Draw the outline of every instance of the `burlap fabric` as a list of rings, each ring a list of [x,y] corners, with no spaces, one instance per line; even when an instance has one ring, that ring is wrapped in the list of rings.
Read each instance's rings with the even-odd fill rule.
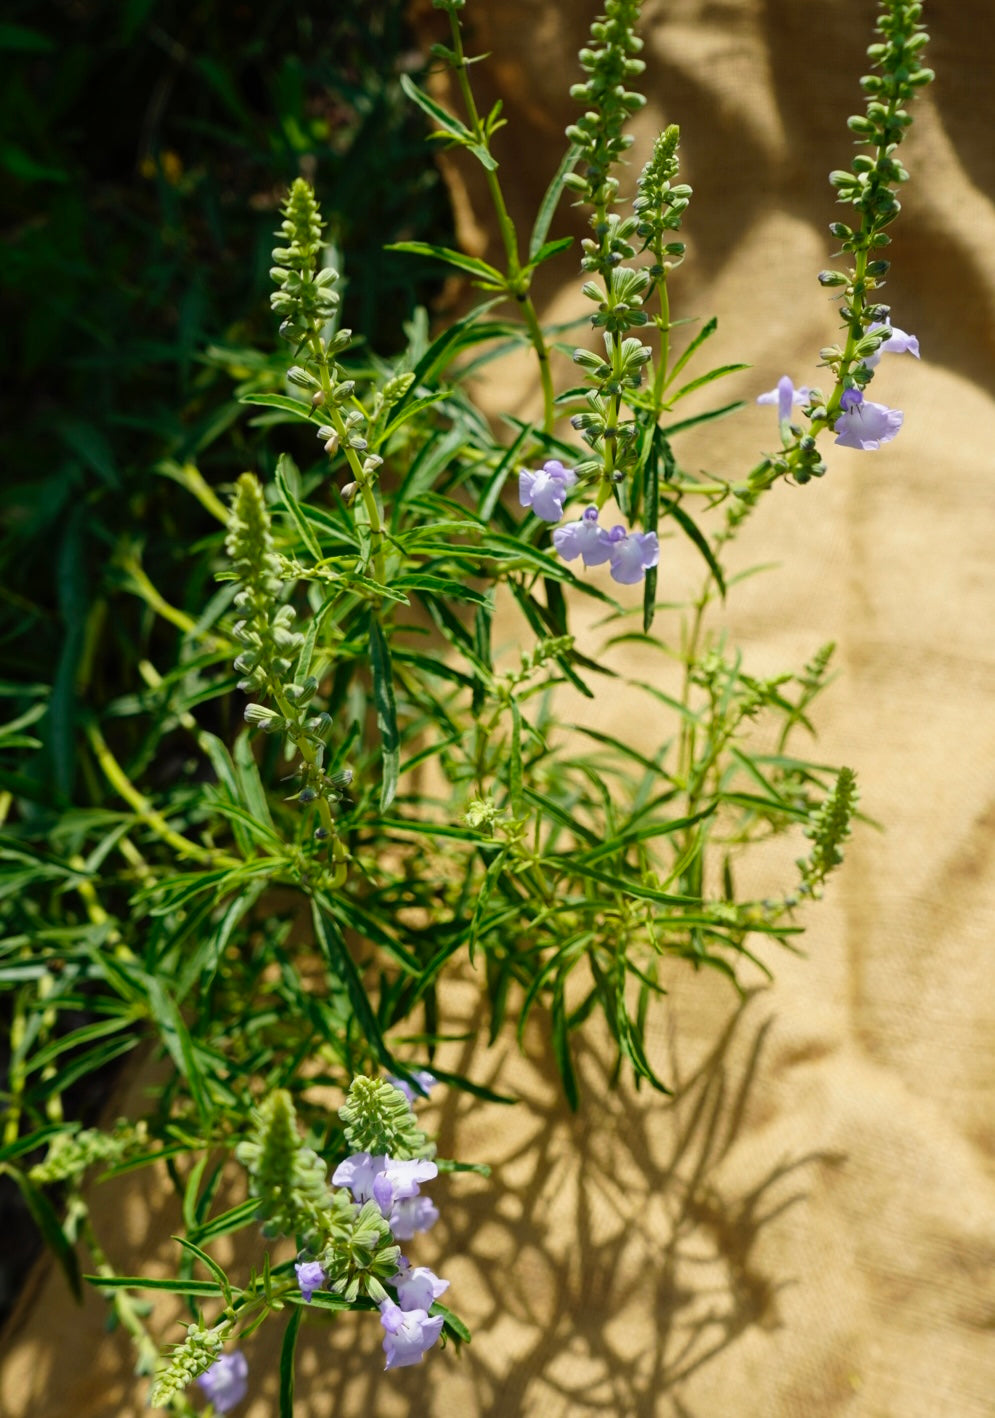
[[[897,324],[920,335],[924,359],[888,356],[873,393],[907,414],[898,440],[874,454],[833,449],[829,476],[803,489],[780,488],[759,510],[735,555],[736,565],[777,564],[736,590],[726,621],[755,671],[797,667],[825,640],[838,640],[840,678],[818,711],[821,757],[859,768],[865,810],[887,829],[860,828],[826,903],[808,915],[807,959],[766,950],[778,980],[739,1003],[722,980],[676,969],[650,1043],[676,1097],[608,1087],[608,1052],[594,1029],[579,1051],[584,1110],[572,1118],[561,1102],[541,1026],[530,1032],[524,1058],[510,1044],[450,1046],[444,1061],[525,1099],[514,1111],[453,1096],[426,1110],[444,1153],[493,1164],[493,1180],[452,1178],[434,1187],[444,1218],[417,1251],[453,1281],[449,1298],[476,1336],[461,1358],[433,1352],[420,1368],[382,1374],[378,1324],[370,1315],[307,1326],[300,1347],[298,1412],[305,1418],[514,1418],[838,1418],[986,1418],[995,1413],[992,908],[995,903],[995,657],[991,645],[993,298],[995,154],[990,134],[995,48],[987,3],[933,6],[935,87],[919,105],[888,294]],[[817,348],[836,337],[833,307],[813,279],[830,255],[828,169],[844,165],[874,5],[856,0],[815,7],[794,0],[646,0],[648,109],[639,117],[635,165],[664,121],[682,124],[684,172],[696,191],[686,228],[690,258],[674,284],[679,315],[721,316],[714,360],[752,357],[755,367],[725,388],[750,399],[785,373],[814,383]],[[596,6],[557,0],[469,0],[470,48],[495,55],[475,71],[485,96],[503,96],[511,123],[497,146],[514,211],[528,218],[560,154],[577,51]],[[144,1411],[146,1384],[131,1377],[127,1342],[106,1332],[100,1300],[75,1308],[56,1274],[40,1273],[6,1338],[0,1394],[3,1418],[129,1418]],[[174,1217],[163,1186],[150,1178],[145,1189],[101,1186],[93,1200],[120,1270],[161,1267]],[[772,410],[753,409],[679,448],[687,465],[737,473],[774,440]],[[667,728],[614,688],[592,705],[569,703],[564,711],[653,747]],[[277,1324],[246,1345],[253,1377],[246,1418],[276,1413]],[[525,362],[495,367],[484,396],[491,409],[537,410],[535,372]],[[459,171],[460,209],[467,241],[488,248],[488,213],[474,173]],[[541,291],[545,318],[566,319],[584,306],[575,282]],[[470,984],[449,991],[450,1027],[479,1021],[476,991]],[[661,594],[692,568],[686,548],[664,543]],[[659,662],[631,649],[615,663],[638,679],[663,673]],[[774,864],[753,868],[760,890]]]

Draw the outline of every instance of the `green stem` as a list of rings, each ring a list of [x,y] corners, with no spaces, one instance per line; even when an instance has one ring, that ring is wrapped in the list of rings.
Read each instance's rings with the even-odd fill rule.
[[[548,349],[534,305],[528,293],[530,275],[523,273],[515,227],[508,211],[496,170],[484,167],[485,178],[506,256],[508,290],[520,306],[530,340],[538,360],[544,407],[543,433],[551,434],[555,420],[555,398]],[[450,10],[449,15],[455,60],[454,67],[460,92],[475,141],[489,153],[489,142],[477,109],[469,81],[460,25],[455,12]]]
[[[370,525],[375,575],[377,581],[384,585],[386,579],[383,543],[384,539],[383,526],[375,496],[369,479],[363,470],[362,460],[356,450],[349,446],[345,422],[337,407],[332,402],[333,384],[330,375],[328,357],[317,326],[313,326],[310,338],[311,349],[320,371],[321,386],[325,401],[324,409],[337,435],[363,499]]]
[[[171,828],[166,820],[136,788],[114,756],[95,722],[86,723],[85,731],[99,766],[108,782],[129,805],[140,819],[150,828],[184,860],[195,860],[215,866],[233,867],[242,865],[241,860],[205,848],[180,835]]]

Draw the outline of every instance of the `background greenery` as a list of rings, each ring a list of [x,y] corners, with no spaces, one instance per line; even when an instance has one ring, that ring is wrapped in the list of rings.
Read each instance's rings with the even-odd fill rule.
[[[398,75],[419,70],[399,0],[364,0],[362,7],[307,0],[238,3],[234,0],[24,0],[6,5],[0,36],[5,79],[0,91],[0,286],[5,310],[0,638],[1,721],[29,720],[0,744],[0,792],[12,791],[33,820],[21,827],[42,841],[67,808],[96,813],[111,796],[80,745],[80,707],[85,701],[104,706],[136,690],[139,662],[170,630],[135,594],[130,570],[139,560],[167,602],[198,617],[213,591],[207,559],[190,553],[217,523],[163,473],[193,460],[209,484],[222,485],[263,459],[253,422],[231,394],[246,372],[239,351],[276,347],[268,271],[279,203],[291,180],[303,171],[321,191],[335,244],[347,248],[343,320],[385,352],[400,344],[402,320],[437,291],[438,268],[382,249],[390,241],[417,239],[453,244],[446,193],[426,156],[421,118],[400,92]],[[9,1307],[33,1251],[35,1228],[12,1223],[21,1201],[0,1176],[0,1315]],[[83,1080],[76,1113],[97,1110],[116,1063]],[[183,759],[164,755],[155,772],[178,775]],[[42,746],[25,755],[26,732]],[[0,1028],[5,1052],[9,1018]]]

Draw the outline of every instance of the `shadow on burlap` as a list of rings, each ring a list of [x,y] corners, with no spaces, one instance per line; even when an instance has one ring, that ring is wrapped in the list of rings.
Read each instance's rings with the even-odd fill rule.
[[[772,562],[773,569],[738,586],[722,619],[756,674],[800,667],[825,640],[837,640],[840,678],[818,708],[819,757],[859,769],[863,809],[887,829],[859,828],[826,901],[806,918],[805,959],[765,947],[776,985],[750,974],[742,1006],[722,979],[674,968],[649,1046],[675,1097],[609,1085],[610,1053],[595,1027],[577,1051],[584,1103],[576,1118],[562,1105],[541,1022],[528,1029],[524,1056],[507,1040],[488,1053],[473,981],[450,986],[446,1028],[471,1030],[470,1043],[447,1045],[440,1063],[525,1100],[513,1109],[452,1096],[425,1109],[443,1154],[493,1165],[493,1178],[445,1177],[433,1186],[443,1219],[410,1253],[452,1279],[447,1298],[475,1332],[462,1356],[433,1352],[421,1367],[383,1375],[375,1316],[308,1322],[300,1344],[297,1410],[302,1418],[514,1418],[990,1418],[995,1411],[995,1135],[992,1124],[995,1024],[991,942],[995,885],[995,654],[991,648],[995,294],[995,150],[978,116],[991,101],[995,48],[987,10],[979,3],[936,7],[932,59],[941,79],[918,109],[888,291],[896,324],[919,334],[924,358],[884,357],[872,396],[906,411],[901,437],[875,454],[831,449],[829,476],[803,489],[781,487],[761,506],[734,553],[736,568]],[[873,6],[849,0],[818,10],[786,0],[646,0],[648,109],[638,119],[635,170],[662,123],[680,121],[686,178],[696,188],[686,227],[690,258],[674,280],[676,315],[721,316],[712,362],[753,358],[722,392],[749,400],[787,371],[799,382],[817,382],[817,349],[836,338],[833,307],[813,279],[831,253],[825,225],[836,215],[824,174],[847,161],[846,114],[855,110]],[[595,6],[519,0],[469,0],[470,49],[495,55],[474,70],[486,101],[502,94],[510,122],[497,141],[503,177],[525,228],[561,152],[576,54]],[[56,1276],[41,1274],[7,1335],[0,1392],[2,1418],[130,1418],[144,1411],[145,1383],[130,1378],[128,1345],[104,1332],[99,1298],[76,1310]],[[175,1215],[159,1182],[143,1194],[111,1184],[94,1192],[114,1263],[123,1271],[168,1266]],[[776,440],[770,410],[751,408],[677,448],[685,466],[738,475]],[[597,702],[565,701],[562,715],[655,749],[667,731],[640,698],[610,682]],[[246,1344],[253,1377],[246,1418],[274,1414],[279,1324]],[[537,412],[537,378],[525,361],[497,366],[482,396],[490,408]],[[452,172],[467,242],[488,251],[486,208],[475,172]],[[697,578],[688,548],[663,542],[660,597]],[[540,288],[545,319],[566,320],[584,306],[575,282]],[[646,681],[666,671],[631,646],[612,660],[618,672]],[[586,603],[577,607],[584,648],[595,654],[604,637]],[[746,889],[771,890],[780,861],[747,867]],[[236,1280],[259,1257],[230,1256]]]

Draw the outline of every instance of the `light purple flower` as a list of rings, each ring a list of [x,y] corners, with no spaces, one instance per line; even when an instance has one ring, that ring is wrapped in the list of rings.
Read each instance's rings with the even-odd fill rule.
[[[881,330],[890,330],[889,337],[880,345],[875,353],[865,358],[862,362],[868,367],[875,367],[879,361],[881,354],[886,352],[901,353],[908,352],[918,359],[920,355],[918,338],[884,322],[872,322],[867,328],[869,333]]]
[[[439,1173],[436,1163],[426,1159],[399,1160],[395,1161],[385,1157],[383,1166],[373,1181],[373,1196],[385,1217],[390,1216],[393,1203],[417,1197],[419,1193],[419,1182],[433,1180]]]
[[[776,404],[778,408],[778,421],[784,422],[790,419],[792,405],[802,405],[808,400],[810,391],[807,385],[795,388],[789,376],[783,375],[774,389],[760,395],[756,400],[757,404]]]
[[[347,1187],[357,1202],[363,1203],[373,1198],[375,1178],[382,1172],[387,1159],[384,1155],[371,1156],[367,1151],[351,1155],[339,1164],[332,1176],[333,1185]]]
[[[432,1200],[423,1194],[395,1201],[387,1221],[395,1240],[411,1240],[416,1234],[429,1230],[439,1218],[439,1212]]]
[[[405,1311],[416,1310],[428,1311],[433,1303],[449,1288],[450,1282],[438,1277],[427,1267],[412,1267],[408,1265],[393,1277],[391,1283],[395,1286],[400,1307]]]
[[[420,1308],[405,1311],[388,1298],[380,1304],[381,1322],[385,1331],[383,1348],[387,1357],[386,1370],[408,1366],[420,1362],[426,1351],[437,1342],[444,1321],[441,1315],[429,1318],[426,1309]]]
[[[437,1080],[433,1074],[426,1070],[414,1069],[411,1076],[419,1086],[426,1093],[434,1086]],[[415,1091],[408,1081],[394,1076],[388,1076],[387,1081],[404,1094],[410,1104],[414,1103],[416,1095]]]
[[[553,532],[553,543],[558,553],[564,560],[571,561],[580,556],[587,567],[598,565],[608,561],[612,554],[612,544],[608,532],[598,524],[598,508],[590,505],[578,521],[566,524]]]
[[[610,556],[610,575],[617,583],[631,585],[642,581],[647,570],[657,565],[659,554],[658,538],[655,533],[626,532],[624,527],[616,525],[609,534],[612,544]]]
[[[302,1296],[306,1303],[310,1303],[314,1293],[324,1287],[327,1278],[323,1269],[319,1262],[315,1261],[298,1262],[295,1266],[297,1280]]]
[[[838,436],[835,442],[840,445],[863,450],[876,450],[884,443],[891,441],[897,434],[902,425],[904,416],[901,411],[888,408],[884,405],[865,400],[860,405],[840,414],[833,426]]]
[[[217,1359],[197,1380],[218,1414],[226,1413],[238,1404],[247,1394],[248,1365],[244,1355],[238,1349]]]
[[[559,460],[548,460],[540,471],[521,470],[519,477],[519,496],[522,507],[531,507],[537,516],[546,521],[555,522],[562,517],[566,493],[576,485],[577,480],[575,470],[567,469]]]

